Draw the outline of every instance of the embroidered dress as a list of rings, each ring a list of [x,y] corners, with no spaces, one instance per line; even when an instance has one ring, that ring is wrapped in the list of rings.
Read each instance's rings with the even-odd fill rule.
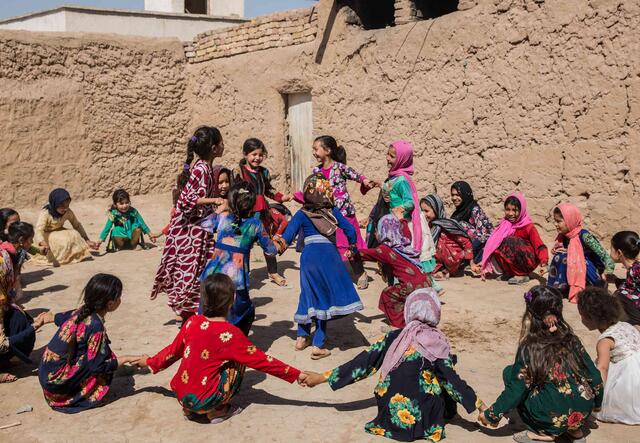
[[[610,353],[610,362],[604,389],[604,398],[601,410],[594,415],[602,421],[636,425],[640,424],[640,380],[638,376],[640,372],[640,331],[628,323],[624,322],[618,322],[610,327],[600,335],[599,340],[610,337],[614,342],[614,346]]]
[[[621,283],[616,292],[616,294],[621,301],[628,318],[628,322],[634,325],[640,325],[640,261],[634,261],[633,265],[628,269],[626,279]]]
[[[199,225],[200,221],[213,212],[211,206],[195,205],[200,198],[213,198],[213,185],[212,168],[208,163],[199,159],[192,168],[189,181],[180,194],[176,207],[176,212],[172,219],[166,240],[161,261],[155,279],[151,295],[152,299],[161,293],[166,293],[168,297],[168,304],[176,314],[185,317],[197,312],[200,296],[200,282],[199,278],[207,262],[211,258],[214,248],[213,236]]]
[[[469,184],[464,181],[458,181],[452,184],[451,188],[456,190],[461,198],[461,203],[456,208],[451,217],[454,220],[459,222],[467,231],[467,233],[472,242],[473,252],[473,262],[477,264],[481,262],[484,249],[484,246],[492,233],[494,228],[490,220],[474,198],[473,192]]]
[[[493,405],[485,411],[485,418],[496,425],[504,415],[512,409],[516,409],[527,428],[535,433],[553,436],[558,436],[570,430],[576,430],[585,425],[593,409],[599,407],[602,402],[603,392],[601,375],[584,348],[577,350],[577,355],[583,360],[588,372],[584,377],[559,364],[550,370],[546,382],[541,386],[533,386],[528,378],[524,355],[525,350],[519,348],[514,364],[505,368],[503,372],[504,389]]]
[[[522,228],[517,229],[513,235],[504,239],[500,246],[492,255],[493,263],[497,265],[498,269],[494,269],[505,275],[512,276],[525,276],[530,274],[538,266],[542,263],[548,263],[548,249],[541,239],[537,230],[532,223]]]
[[[46,257],[42,256],[34,257],[34,263],[41,264],[52,264],[56,266],[67,264],[76,263],[90,257],[90,252],[85,240],[89,239],[81,223],[80,223],[71,209],[67,209],[66,213],[60,217],[54,218],[47,209],[43,209],[40,214],[35,228],[37,241],[43,240],[47,242],[50,248],[49,252]],[[66,222],[70,223],[73,229],[68,229],[64,228]]]
[[[131,240],[134,231],[139,228],[143,233],[148,235],[151,231],[138,211],[134,208],[130,208],[127,212],[123,213],[115,209],[111,209],[108,214],[108,218],[104,228],[98,239],[102,242],[106,240],[110,233],[114,237],[125,238]]]
[[[180,360],[180,365],[170,384],[171,388],[176,395],[178,402],[185,408],[194,412],[206,412],[229,402],[239,389],[246,366],[273,375],[292,384],[299,377],[300,371],[266,354],[245,337],[242,331],[227,322],[212,321],[201,315],[193,315],[184,325],[171,344],[146,361],[154,374]]]
[[[411,346],[405,353],[399,366],[391,371],[384,379],[379,377],[374,392],[378,408],[377,416],[364,426],[366,432],[400,441],[411,441],[424,439],[437,442],[445,438],[445,420],[453,418],[456,414],[456,403],[460,403],[469,414],[476,409],[476,394],[454,370],[455,356],[430,362]],[[354,359],[324,374],[331,389],[336,390],[373,375],[380,369],[391,344],[400,335],[401,329],[387,334],[354,358]]]
[[[110,343],[104,325],[104,320],[97,314],[92,314],[76,325],[78,310],[55,315],[55,323],[59,329],[47,346],[42,356],[39,368],[39,379],[47,404],[55,410],[67,413],[76,413],[97,406],[103,399],[109,390],[113,375],[118,365],[116,356],[109,347]],[[68,363],[68,344],[73,333],[77,338],[76,352]]]

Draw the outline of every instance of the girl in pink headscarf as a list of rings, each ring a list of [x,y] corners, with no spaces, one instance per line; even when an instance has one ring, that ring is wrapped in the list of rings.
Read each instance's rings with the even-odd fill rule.
[[[612,274],[615,267],[614,261],[593,235],[582,227],[583,219],[579,210],[575,205],[568,203],[562,203],[553,210],[554,221],[558,234],[552,253],[553,259],[549,269],[548,286],[557,288],[564,292],[568,292],[569,300],[577,304],[577,294],[587,286],[606,287],[606,274]]]
[[[514,193],[507,197],[504,203],[505,215],[496,229],[494,229],[485,246],[480,267],[482,274],[489,272],[501,274],[508,279],[509,284],[521,284],[529,281],[529,275],[540,265],[542,274],[546,273],[548,260],[548,250],[528,214],[526,201],[522,193]]]

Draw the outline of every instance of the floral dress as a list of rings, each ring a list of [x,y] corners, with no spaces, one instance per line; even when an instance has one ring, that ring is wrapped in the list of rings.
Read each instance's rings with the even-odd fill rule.
[[[616,292],[616,294],[622,303],[630,324],[636,325],[640,325],[640,261],[635,261],[632,266],[628,269],[626,279],[621,283]]]
[[[489,218],[479,205],[477,205],[472,208],[470,219],[466,220],[458,220],[461,225],[466,229],[473,246],[473,261],[476,263],[481,263],[484,246],[494,229]]]
[[[456,403],[460,403],[469,414],[476,409],[477,398],[474,391],[459,376],[454,369],[455,355],[432,363],[411,347],[405,352],[402,362],[383,379],[379,379],[374,391],[378,409],[378,415],[365,425],[365,431],[374,435],[378,435],[401,441],[411,441],[422,439],[438,442],[445,437],[445,420],[453,418],[456,413]],[[352,360],[324,374],[331,389],[336,390],[372,375],[378,371],[391,344],[400,335],[401,329],[388,333]]]
[[[43,353],[39,368],[39,379],[46,400],[49,406],[58,411],[68,413],[75,413],[97,406],[108,392],[115,371],[118,365],[116,356],[109,347],[110,342],[104,326],[104,319],[94,313],[76,325],[78,310],[55,315],[55,324],[60,327]],[[68,344],[72,334],[75,334],[77,342],[75,353],[68,362]]]
[[[553,436],[557,436],[571,430],[576,430],[585,424],[593,409],[601,406],[603,398],[603,387],[600,373],[583,347],[577,351],[589,373],[582,377],[562,365],[557,364],[549,372],[546,382],[541,386],[533,386],[527,376],[527,369],[523,355],[525,351],[522,348],[518,349],[516,360],[514,364],[505,368],[503,372],[504,389],[493,405],[485,411],[485,418],[496,425],[508,411],[517,408],[521,418],[527,427],[533,432]]]
[[[130,208],[127,212],[123,213],[116,209],[112,209],[109,211],[107,221],[104,228],[99,237],[100,242],[104,242],[110,233],[115,237],[131,239],[135,229],[140,228],[144,234],[149,234],[151,231],[138,211],[134,208]]]

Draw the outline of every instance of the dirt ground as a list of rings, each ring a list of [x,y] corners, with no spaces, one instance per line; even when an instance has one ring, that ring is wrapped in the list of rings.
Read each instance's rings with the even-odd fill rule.
[[[376,381],[371,378],[334,392],[326,385],[304,389],[252,370],[248,371],[235,403],[246,408],[240,415],[220,425],[207,425],[184,421],[178,404],[168,387],[177,365],[155,376],[122,367],[116,374],[109,397],[112,401],[105,406],[76,415],[67,415],[52,411],[44,401],[38,381],[36,365],[18,365],[12,371],[21,378],[15,383],[0,385],[0,426],[20,422],[19,426],[0,431],[0,442],[58,442],[75,440],[100,442],[141,441],[271,441],[350,442],[383,441],[364,432],[363,425],[375,415],[375,403],[372,391]],[[149,295],[161,253],[161,246],[147,251],[130,251],[98,256],[83,263],[56,268],[27,267],[24,276],[27,308],[32,315],[46,310],[61,311],[76,307],[83,287],[91,275],[98,272],[114,273],[123,280],[125,288],[121,307],[107,317],[107,328],[115,354],[155,353],[171,341],[177,330],[164,296],[150,302]],[[448,335],[458,357],[458,371],[486,403],[491,403],[502,390],[501,370],[513,360],[523,308],[522,295],[525,289],[494,281],[482,282],[469,276],[444,282],[445,289],[442,328]],[[280,268],[289,282],[289,288],[278,288],[266,280],[266,270],[261,254],[253,254],[251,295],[257,305],[257,318],[250,337],[258,346],[284,361],[302,369],[321,371],[333,368],[361,352],[367,344],[380,336],[383,316],[377,308],[378,297],[383,285],[379,278],[374,278],[368,289],[359,293],[366,308],[358,314],[330,323],[328,341],[334,355],[324,360],[311,361],[309,352],[294,352],[295,328],[292,320],[298,297],[298,255],[290,249],[280,260]],[[475,422],[476,417],[459,408],[460,415],[446,426],[447,442],[511,442],[511,434],[521,429],[517,422],[494,430],[481,429]],[[133,204],[139,209],[153,230],[159,230],[167,222],[170,200],[168,194],[134,198]],[[108,200],[73,202],[72,207],[93,239],[103,227]],[[640,442],[638,428],[599,423],[589,437],[590,442]],[[567,304],[565,316],[594,356],[597,332],[588,332],[581,323],[575,307]],[[36,362],[55,331],[55,325],[47,325],[39,331],[33,357]],[[35,223],[39,208],[20,209],[22,220]],[[27,404],[33,406],[33,412],[16,415],[17,409]]]

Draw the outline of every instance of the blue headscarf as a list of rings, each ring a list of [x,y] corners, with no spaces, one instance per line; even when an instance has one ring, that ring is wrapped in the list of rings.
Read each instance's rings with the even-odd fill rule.
[[[65,189],[61,188],[57,188],[52,191],[49,195],[48,204],[44,208],[48,210],[49,214],[55,219],[60,218],[62,215],[57,212],[56,208],[62,205],[66,200],[70,200],[71,198],[70,194]]]

